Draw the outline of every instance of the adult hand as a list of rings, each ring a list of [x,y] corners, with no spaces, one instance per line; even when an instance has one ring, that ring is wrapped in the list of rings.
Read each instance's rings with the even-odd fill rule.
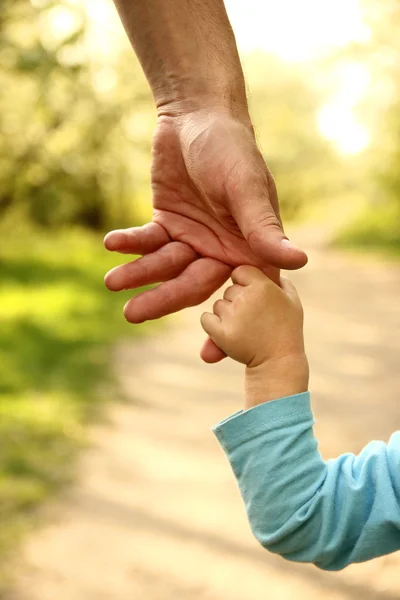
[[[252,128],[225,111],[212,111],[203,109],[179,117],[166,114],[159,116],[153,142],[152,183],[154,213],[152,222],[142,227],[110,232],[104,240],[107,250],[143,255],[138,260],[114,268],[106,275],[105,282],[110,290],[134,289],[147,284],[162,282],[159,286],[141,293],[128,301],[123,311],[128,322],[137,323],[163,316],[204,301],[227,280],[233,268],[242,264],[256,265],[275,280],[279,277],[277,268],[296,269],[308,262],[305,253],[291,244],[284,235],[281,224],[275,183],[256,145]],[[208,339],[200,354],[205,362],[217,362],[225,355]]]

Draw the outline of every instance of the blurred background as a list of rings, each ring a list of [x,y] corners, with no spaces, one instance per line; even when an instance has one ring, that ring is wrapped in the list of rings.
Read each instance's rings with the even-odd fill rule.
[[[241,372],[232,364],[205,367],[199,360],[198,307],[161,322],[132,327],[123,321],[122,306],[131,293],[112,295],[103,288],[103,274],[119,260],[102,249],[102,237],[109,229],[141,224],[151,217],[149,178],[151,137],[156,114],[148,87],[110,0],[1,0],[0,25],[0,599],[173,598],[223,600],[269,598],[379,598],[385,600],[400,598],[400,565],[396,555],[334,575],[320,574],[315,568],[290,565],[255,548],[232,477],[209,431],[212,424],[241,406]],[[251,112],[262,152],[276,178],[283,218],[294,239],[310,250],[310,265],[294,277],[304,300],[316,415],[324,457],[360,449],[372,436],[386,439],[398,421],[399,357],[400,227],[400,4],[395,0],[303,0],[246,0],[226,0],[246,74]],[[50,498],[59,499],[54,513],[46,513]]]

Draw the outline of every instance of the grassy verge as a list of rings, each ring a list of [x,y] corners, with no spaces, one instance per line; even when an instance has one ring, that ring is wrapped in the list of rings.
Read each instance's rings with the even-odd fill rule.
[[[84,439],[84,425],[97,414],[111,382],[108,355],[110,344],[120,335],[142,334],[147,327],[134,328],[125,323],[122,314],[123,303],[131,294],[115,296],[106,290],[103,283],[104,272],[118,263],[118,257],[103,250],[101,238],[82,231],[55,236],[27,234],[16,239],[2,231],[0,255],[0,303],[1,307],[0,328],[0,576],[5,559],[29,524],[35,508],[70,479],[74,455]]]
[[[365,209],[346,227],[339,234],[335,240],[335,244],[344,247],[365,252],[369,252],[381,254],[390,257],[398,258],[400,255],[400,216],[398,207],[390,205],[386,207],[380,207],[379,210],[374,210],[369,207]]]

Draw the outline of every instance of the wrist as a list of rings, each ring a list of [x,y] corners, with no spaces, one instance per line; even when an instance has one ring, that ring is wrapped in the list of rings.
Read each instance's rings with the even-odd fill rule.
[[[293,354],[286,356],[269,360],[252,367],[247,366],[245,372],[245,410],[269,401],[305,392],[308,390],[309,378],[309,368],[307,358],[304,352],[297,354]]]
[[[182,77],[178,80],[170,81],[168,86],[160,88],[154,92],[158,116],[182,117],[201,111],[227,113],[251,128],[251,121],[249,113],[243,77],[239,75],[238,79],[221,78],[215,82],[197,77],[194,80]]]

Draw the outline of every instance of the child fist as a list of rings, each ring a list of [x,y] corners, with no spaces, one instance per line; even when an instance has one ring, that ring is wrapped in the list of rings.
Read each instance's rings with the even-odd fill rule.
[[[280,287],[274,283],[257,268],[250,266],[240,266],[233,271],[232,276],[233,285],[226,289],[222,299],[216,301],[213,307],[213,313],[204,313],[201,318],[202,327],[217,346],[233,359],[247,365],[246,376],[246,387],[257,389],[259,379],[263,380],[262,397],[275,394],[274,398],[306,391],[308,384],[308,366],[304,351],[303,326],[303,310],[296,290],[288,279],[281,277]],[[250,404],[259,403],[253,399]],[[266,386],[270,389],[269,395]]]

